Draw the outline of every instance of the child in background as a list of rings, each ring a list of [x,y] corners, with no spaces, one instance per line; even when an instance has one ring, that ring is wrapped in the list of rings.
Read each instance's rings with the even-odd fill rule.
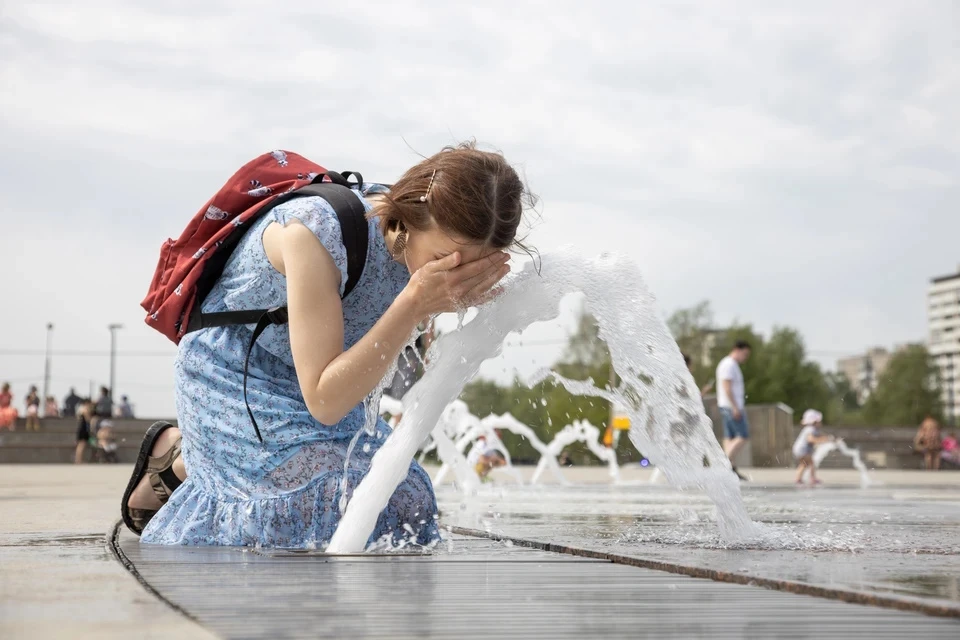
[[[486,436],[480,435],[476,440],[467,457],[467,462],[473,466],[481,481],[486,481],[488,475],[494,468],[503,467],[506,463],[505,458],[501,452],[493,447],[487,440]]]
[[[49,395],[46,399],[44,410],[44,417],[49,418],[59,418],[59,409],[58,404],[55,397]]]
[[[793,446],[793,454],[798,463],[795,483],[802,486],[804,473],[808,468],[810,472],[810,484],[815,485],[822,483],[816,476],[816,466],[813,460],[813,453],[816,445],[834,441],[834,436],[822,435],[821,430],[823,415],[818,411],[809,408],[804,414],[801,422],[802,428],[800,433]]]
[[[955,436],[947,434],[942,440],[942,445],[941,458],[942,460],[955,465],[960,466],[960,444]]]
[[[26,409],[26,431],[32,430],[39,431],[40,427],[40,421],[39,412],[41,400],[36,386],[31,386],[30,390],[25,399]]]
[[[101,420],[98,426],[97,435],[97,448],[99,449],[101,462],[115,463],[118,462],[117,453],[118,446],[113,434],[113,424],[111,420]]]

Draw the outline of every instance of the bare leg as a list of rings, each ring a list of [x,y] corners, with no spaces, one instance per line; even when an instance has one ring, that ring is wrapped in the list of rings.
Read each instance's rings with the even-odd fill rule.
[[[82,464],[85,451],[86,447],[86,441],[81,440],[77,442],[76,446],[75,455],[75,464]]]
[[[806,458],[801,458],[798,463],[796,476],[795,481],[797,483],[802,483],[803,477],[806,467]]]
[[[725,452],[728,458],[732,461],[738,451],[742,449],[746,441],[745,439],[740,437],[736,437],[731,440],[727,440],[728,444],[725,448]]]
[[[933,470],[940,470],[941,458],[940,452],[935,452],[932,454]]]
[[[129,508],[158,510],[162,505],[151,487],[149,477],[145,476],[131,494],[127,504]],[[151,456],[159,456],[168,451],[173,445],[180,432],[175,426],[164,430],[157,439],[151,452]],[[181,481],[186,479],[187,475],[185,469],[182,454],[174,462],[172,468],[175,474]]]

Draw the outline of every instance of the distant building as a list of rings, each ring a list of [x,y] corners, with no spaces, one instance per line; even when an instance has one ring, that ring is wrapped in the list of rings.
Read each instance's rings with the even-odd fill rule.
[[[723,336],[727,333],[725,329],[704,329],[702,333],[703,337],[699,355],[700,365],[704,367],[708,367],[713,364],[713,350],[717,348],[717,344]],[[697,354],[691,354],[691,357],[697,357]]]
[[[939,367],[943,392],[944,412],[949,424],[956,425],[960,422],[960,266],[955,274],[932,278],[928,291],[929,352]]]
[[[876,388],[882,375],[886,369],[893,354],[883,347],[872,347],[862,354],[841,359],[837,363],[838,371],[847,378],[856,394],[859,403],[863,404]]]

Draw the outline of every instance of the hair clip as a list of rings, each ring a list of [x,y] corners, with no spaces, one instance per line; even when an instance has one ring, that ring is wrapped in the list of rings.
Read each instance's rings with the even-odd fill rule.
[[[438,170],[434,169],[429,182],[428,186],[424,195],[419,198],[421,202],[427,202],[428,197],[432,188],[437,171]]]

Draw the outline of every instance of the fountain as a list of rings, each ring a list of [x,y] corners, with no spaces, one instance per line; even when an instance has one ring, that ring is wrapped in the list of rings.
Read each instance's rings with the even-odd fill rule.
[[[541,455],[530,484],[536,484],[546,471],[550,472],[558,484],[565,485],[570,484],[563,474],[557,459],[564,448],[575,442],[584,443],[595,456],[609,466],[611,480],[615,482],[619,480],[619,469],[614,452],[600,444],[600,430],[587,422],[575,422],[561,430],[549,444],[544,444],[532,429],[508,413],[501,415],[492,414],[482,419],[473,415],[463,401],[455,400],[445,410],[427,445],[421,451],[421,461],[426,453],[436,448],[438,439],[445,437],[454,438],[454,445],[461,455],[483,435],[491,447],[503,453],[507,465],[498,470],[511,475],[518,484],[523,484],[522,474],[513,466],[510,452],[501,440],[498,431],[505,430],[521,436]],[[394,416],[402,414],[403,409],[401,401],[385,396],[381,400],[381,412]],[[443,457],[441,467],[432,479],[435,485],[440,485],[454,466]]]
[[[421,462],[427,453],[437,448],[437,441],[445,437],[454,438],[454,444],[461,455],[483,435],[491,447],[503,453],[506,465],[499,470],[512,476],[518,484],[523,484],[523,475],[515,468],[509,451],[498,433],[502,430],[517,434],[526,440],[541,456],[530,484],[536,484],[548,469],[558,484],[570,485],[560,468],[557,458],[565,447],[575,442],[583,442],[597,458],[608,464],[612,481],[619,481],[620,469],[613,451],[600,444],[600,430],[587,422],[576,422],[564,428],[548,445],[543,443],[534,431],[508,413],[501,415],[492,414],[482,419],[472,414],[463,400],[454,400],[445,409],[427,444],[421,450]],[[399,401],[384,395],[380,402],[380,414],[403,415],[403,404]],[[440,469],[433,478],[433,483],[440,486],[454,466],[442,456]]]
[[[821,444],[816,446],[813,456],[813,462],[818,469],[822,462],[831,452],[836,451],[850,458],[854,467],[859,471],[861,487],[866,488],[874,484],[869,476],[867,469],[861,458],[859,449],[850,448],[843,440],[839,439],[834,441]],[[805,477],[809,475],[809,470],[804,475]]]
[[[586,421],[577,421],[558,432],[548,447],[548,456],[543,454],[531,480],[531,484],[536,484],[551,460],[556,466],[556,459],[564,448],[575,442],[584,443],[595,456],[607,463],[611,479],[614,483],[619,480],[619,469],[614,450],[603,446],[599,443],[600,433],[599,429]],[[559,474],[559,469],[555,472]]]
[[[480,308],[476,316],[457,330],[442,335],[434,345],[434,355],[422,379],[405,395],[403,419],[374,456],[370,470],[355,491],[327,550],[331,553],[362,552],[377,518],[406,474],[409,463],[440,419],[446,405],[459,395],[464,385],[477,374],[483,361],[498,354],[508,334],[523,330],[535,322],[556,318],[562,298],[581,291],[587,308],[597,319],[600,337],[607,343],[620,383],[616,388],[599,389],[590,381],[571,381],[552,373],[555,380],[576,394],[596,396],[622,405],[631,421],[630,438],[678,489],[701,489],[715,503],[718,531],[727,540],[741,540],[755,536],[760,531],[747,514],[736,477],[713,434],[712,425],[703,408],[693,380],[634,262],[615,254],[586,259],[566,250],[543,256],[542,277],[531,262],[506,284],[499,299]],[[448,455],[438,441],[438,448],[445,461]],[[462,457],[453,445],[450,455]]]
[[[519,431],[522,435],[536,438],[531,429],[515,420],[509,421],[497,420],[498,416],[490,416],[486,419],[482,420],[471,414],[463,401],[455,400],[446,408],[440,422],[432,433],[434,442],[440,437],[447,435],[456,438],[454,442],[455,447],[461,454],[470,446],[476,446],[477,439],[483,436],[492,448],[503,453],[506,465],[499,470],[512,475],[518,484],[523,484],[522,474],[513,467],[510,453],[500,438],[497,429],[506,428],[514,432],[518,426],[527,431]],[[442,464],[433,480],[435,485],[440,485],[452,467],[442,455]]]

